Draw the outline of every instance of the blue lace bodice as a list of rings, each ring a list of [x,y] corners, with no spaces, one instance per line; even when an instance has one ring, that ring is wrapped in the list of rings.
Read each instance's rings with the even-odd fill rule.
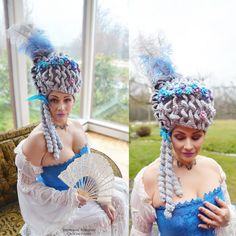
[[[180,203],[176,204],[175,210],[174,210],[172,218],[168,220],[165,218],[164,213],[165,207],[162,206],[156,209],[157,220],[156,219],[161,236],[214,236],[214,229],[210,228],[211,229],[204,229],[198,228],[198,225],[203,222],[199,219],[198,214],[200,213],[198,209],[200,206],[204,206],[203,203],[204,201],[208,201],[213,204],[217,205],[215,198],[217,195],[220,199],[224,200],[224,195],[221,187],[219,187],[208,193],[204,194],[204,199],[199,198],[188,201],[183,202],[185,203]]]
[[[43,173],[42,173],[38,176],[36,180],[45,184],[46,186],[55,188],[56,190],[60,190],[60,191],[69,189],[68,188],[68,187],[63,181],[58,178],[58,176],[62,171],[66,169],[69,164],[71,163],[77,158],[81,157],[83,154],[88,153],[88,147],[86,146],[84,146],[80,151],[79,153],[75,154],[72,158],[61,164],[54,165],[50,166],[43,167]]]

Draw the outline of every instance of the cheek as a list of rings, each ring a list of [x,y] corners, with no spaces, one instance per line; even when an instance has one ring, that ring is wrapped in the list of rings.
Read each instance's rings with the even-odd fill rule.
[[[54,107],[48,106],[49,110],[51,114],[53,113],[55,109],[52,108]]]
[[[69,102],[66,107],[67,107],[68,110],[71,110],[73,108],[74,102],[72,101],[73,102]]]
[[[195,145],[196,148],[199,149],[202,147],[204,140],[205,139],[202,139],[198,141]]]
[[[183,143],[175,139],[172,139],[172,146],[174,150],[176,153],[180,151],[181,149],[181,147],[182,149],[184,145],[183,144]]]

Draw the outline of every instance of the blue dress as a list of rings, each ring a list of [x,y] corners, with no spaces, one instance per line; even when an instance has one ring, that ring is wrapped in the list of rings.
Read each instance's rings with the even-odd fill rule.
[[[45,185],[53,188],[60,191],[67,190],[68,190],[69,187],[61,180],[58,177],[59,174],[66,169],[68,165],[74,161],[75,159],[80,157],[84,154],[88,153],[88,147],[86,146],[84,146],[80,151],[79,153],[75,154],[72,158],[61,164],[54,165],[50,166],[43,167],[43,171],[39,176],[38,175],[36,180],[39,182],[41,182]]]
[[[224,200],[224,195],[221,187],[219,187],[204,195],[204,199],[198,198],[190,201],[186,201],[183,203],[178,203],[176,206],[171,219],[165,219],[164,213],[165,207],[161,206],[161,207],[155,209],[156,211],[157,219],[156,219],[159,229],[161,236],[211,236],[215,235],[214,233],[214,229],[210,228],[211,229],[204,229],[198,228],[198,225],[203,222],[199,219],[198,214],[200,213],[198,209],[202,206],[204,201],[208,201],[213,204],[217,205],[215,198],[216,196],[223,200]]]

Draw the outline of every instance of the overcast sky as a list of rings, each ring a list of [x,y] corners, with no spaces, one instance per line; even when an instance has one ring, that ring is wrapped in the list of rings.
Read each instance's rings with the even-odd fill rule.
[[[236,8],[236,1],[232,0],[152,0],[130,0],[130,36],[131,42],[139,33],[148,34],[155,34],[161,30],[165,35],[172,47],[173,53],[173,60],[176,65],[179,72],[185,75],[196,75],[199,73],[202,75],[210,75],[211,84],[229,83],[229,81],[236,81],[236,27],[235,29],[236,16],[235,12]]]

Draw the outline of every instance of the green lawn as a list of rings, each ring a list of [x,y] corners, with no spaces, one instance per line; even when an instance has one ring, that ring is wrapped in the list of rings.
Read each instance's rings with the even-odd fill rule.
[[[216,120],[214,124],[210,128],[207,133],[206,137],[205,142],[202,149],[201,154],[213,158],[221,165],[227,176],[227,180],[228,188],[231,198],[232,202],[236,203],[236,157],[230,157],[223,154],[224,153],[236,153],[236,120]],[[160,150],[160,144],[161,138],[159,135],[159,127],[156,125],[147,125],[151,127],[152,131],[151,136],[134,139],[130,138],[130,149],[129,147],[130,154],[129,159],[130,157],[129,174],[130,172],[131,187],[132,185],[132,181],[135,176],[140,169],[154,160],[159,156]],[[131,137],[139,125],[130,124],[130,129]],[[217,154],[213,152],[219,152]]]

